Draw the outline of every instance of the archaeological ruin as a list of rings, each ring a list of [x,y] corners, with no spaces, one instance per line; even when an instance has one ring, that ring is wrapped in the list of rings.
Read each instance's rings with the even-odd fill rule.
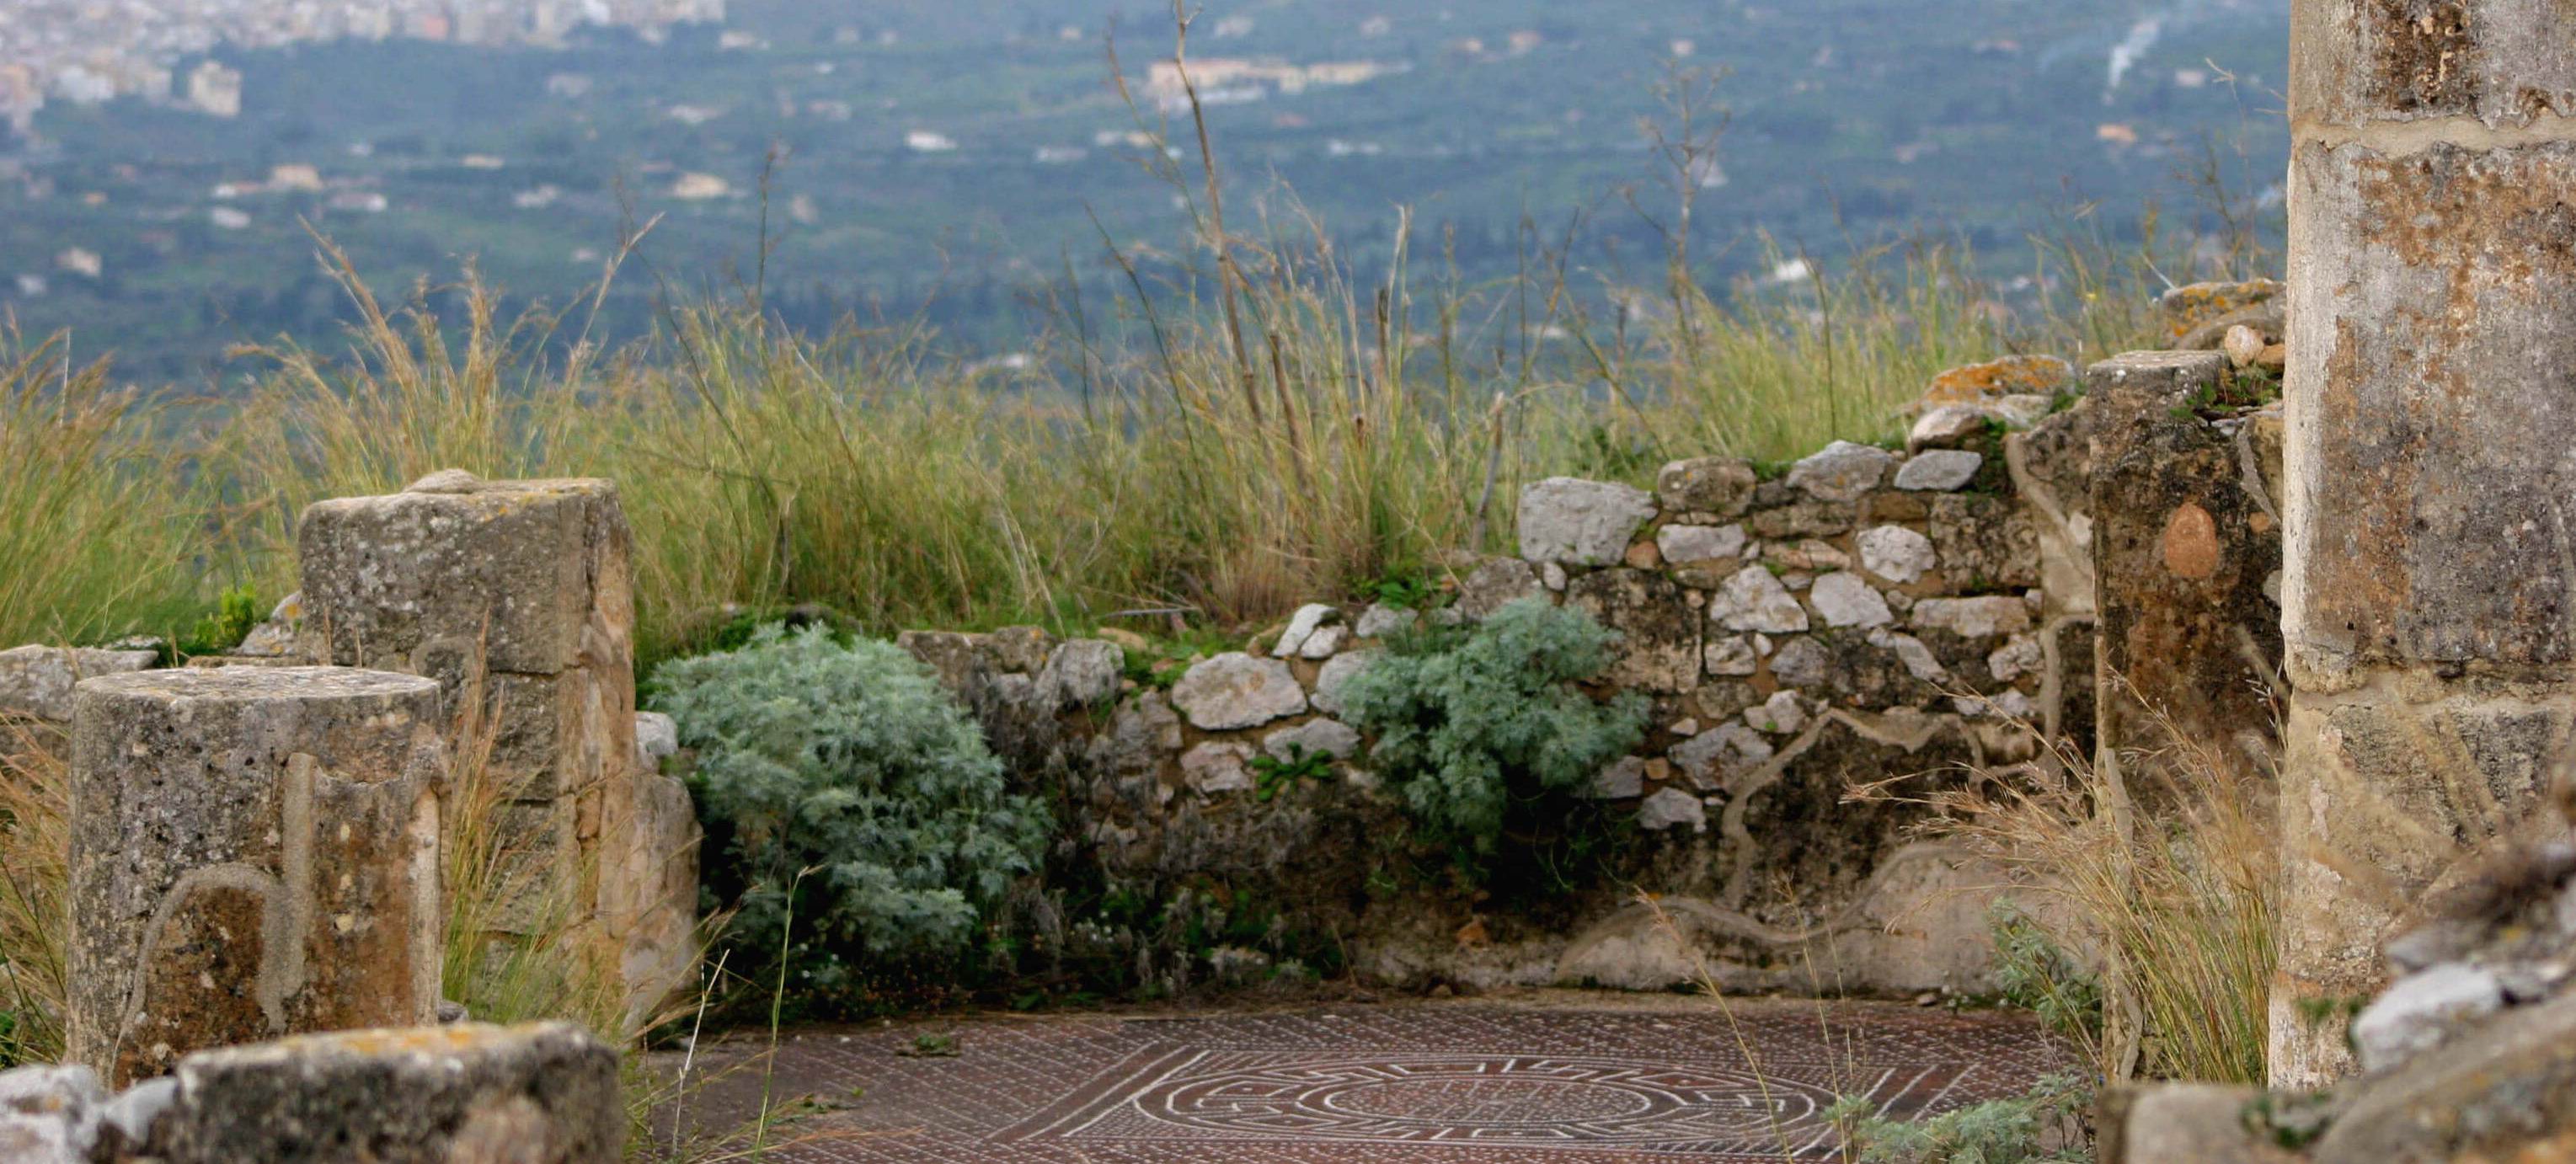
[[[665,1025],[684,1077],[702,1050],[896,1096],[918,1123],[1012,1161],[1170,1142],[1272,1151],[1585,1147],[1742,1160],[1837,1151],[1856,1094],[1871,1117],[1926,1118],[2035,1088],[2076,1058],[2019,1020],[1956,1013],[2008,996],[2019,968],[1994,937],[2017,912],[2052,909],[2050,879],[1947,823],[1968,791],[2068,786],[2127,837],[2178,834],[2194,808],[2159,768],[2181,749],[2248,772],[2279,868],[2273,973],[2262,1027],[2268,1085],[2112,1086],[2084,1116],[2107,1163],[2576,1160],[2576,806],[2565,755],[2576,728],[2576,537],[2565,514],[2576,458],[2576,6],[2539,0],[2294,0],[2288,278],[2178,286],[2160,303],[2167,346],[2089,365],[2025,354],[1949,371],[1927,388],[1897,448],[1837,441],[1787,465],[1691,456],[1636,484],[1553,476],[1513,498],[1516,552],[1451,554],[1432,597],[1317,595],[1285,621],[1157,659],[1134,629],[903,630],[893,643],[969,717],[1010,795],[1046,813],[1037,853],[972,921],[991,981],[1034,984],[1026,1010],[1113,980],[1144,998],[1280,997],[1329,976],[1348,992],[1303,1010],[994,1024],[962,1053],[950,1027],[838,1028],[766,1058]],[[322,500],[300,516],[300,590],[237,648],[178,661],[156,643],[0,650],[0,720],[66,748],[65,1061],[0,1073],[0,1161],[613,1161],[630,1147],[620,1058],[662,1020],[714,995],[703,846],[696,725],[639,708],[629,480],[490,480],[447,469],[387,495]],[[1396,843],[1412,826],[1351,685],[1431,629],[1468,630],[1532,608],[1575,612],[1616,639],[1581,698],[1636,712],[1632,744],[1589,773],[1566,814],[1613,825],[1523,885],[1480,884]],[[445,995],[458,942],[500,952],[574,943],[612,964],[619,1029],[481,1024]],[[1848,1000],[1875,1028],[1775,1003],[1724,1013],[1745,1069],[1672,1066],[1717,1041],[1606,1003],[1569,1026],[1511,1011],[1364,1010],[1395,993],[1445,1001],[1543,987]],[[467,823],[503,838],[516,863],[500,906],[459,924],[448,872]],[[2088,1035],[2135,1066],[2154,1018],[2111,1013]],[[829,1159],[963,1159],[897,1136]],[[872,878],[822,866],[785,870],[789,916],[805,878]]]

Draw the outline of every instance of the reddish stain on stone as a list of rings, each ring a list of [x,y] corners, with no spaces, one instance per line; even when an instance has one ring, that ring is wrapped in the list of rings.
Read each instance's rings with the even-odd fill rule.
[[[2207,510],[2197,504],[2186,502],[2174,510],[2169,517],[2161,540],[2162,556],[2167,569],[2178,577],[2195,580],[2205,580],[2215,575],[2220,561],[2220,547],[2215,520]]]

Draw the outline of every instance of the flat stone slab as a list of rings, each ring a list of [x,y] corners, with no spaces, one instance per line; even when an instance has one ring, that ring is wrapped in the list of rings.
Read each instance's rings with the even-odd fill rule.
[[[790,1032],[780,1045],[775,1094],[784,1101],[808,1094],[839,1110],[772,1131],[775,1161],[892,1164],[936,1161],[1254,1164],[1381,1160],[1574,1164],[1685,1159],[1740,1164],[1835,1158],[1836,1139],[1819,1114],[1842,1095],[1865,1095],[1883,1113],[1910,1118],[2019,1092],[2073,1060],[2022,1016],[1870,1004],[1729,1000],[1730,1011],[1709,1000],[1547,991],[1496,999],[1366,1004],[1346,1002],[1267,1011],[985,1018]],[[757,1110],[762,1037],[749,1033],[700,1053],[697,1072],[736,1070],[690,1103],[696,1127],[736,1128]],[[953,1035],[956,1057],[901,1056],[921,1034]]]

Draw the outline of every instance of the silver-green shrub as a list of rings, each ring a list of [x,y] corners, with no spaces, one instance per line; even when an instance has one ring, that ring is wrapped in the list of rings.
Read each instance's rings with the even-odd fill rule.
[[[1002,767],[967,714],[920,663],[890,643],[866,640],[845,643],[819,625],[795,632],[763,627],[739,650],[668,662],[657,671],[652,706],[671,715],[696,759],[693,781],[710,834],[706,881],[734,913],[735,969],[774,957],[784,934],[799,987],[827,1007],[833,994],[868,990],[864,975],[872,964],[918,963],[967,950],[983,914],[1016,879],[1037,869],[1050,824],[1042,805],[1006,791]]]
[[[1376,739],[1370,765],[1420,821],[1471,840],[1479,852],[1491,851],[1514,796],[1575,788],[1640,742],[1646,703],[1632,692],[1599,702],[1578,686],[1608,669],[1617,635],[1582,612],[1527,599],[1509,604],[1474,628],[1430,631],[1402,643],[1350,680],[1344,698],[1353,719]]]

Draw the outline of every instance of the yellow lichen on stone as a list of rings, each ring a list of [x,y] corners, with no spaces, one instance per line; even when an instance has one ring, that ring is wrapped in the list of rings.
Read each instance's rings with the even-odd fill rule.
[[[2008,395],[2049,395],[2072,383],[2073,369],[2067,361],[2053,356],[2021,355],[1951,369],[1936,376],[1917,404],[1917,412],[1950,405],[1980,405]]]

